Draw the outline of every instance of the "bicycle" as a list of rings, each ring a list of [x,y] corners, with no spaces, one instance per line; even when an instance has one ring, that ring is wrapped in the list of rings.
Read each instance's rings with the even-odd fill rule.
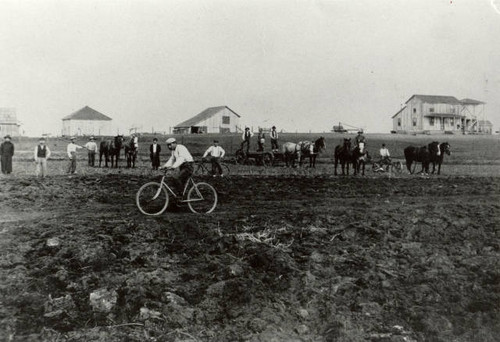
[[[372,165],[372,171],[375,172],[388,172],[388,171],[392,172],[401,173],[403,170],[403,165],[401,161],[392,161],[389,163],[374,162]]]
[[[212,175],[212,170],[207,167],[206,164],[208,163],[207,161],[202,159],[202,160],[196,162],[195,164],[194,175]],[[220,163],[222,170],[222,175],[227,176],[230,174],[230,169],[228,165],[222,162],[220,162]]]
[[[218,198],[216,190],[210,184],[203,182],[196,183],[190,176],[184,187],[183,193],[181,198],[171,189],[165,181],[169,169],[165,169],[164,174],[160,182],[150,182],[143,185],[138,191],[136,195],[136,204],[141,213],[150,216],[156,216],[161,214],[167,209],[169,202],[169,192],[179,204],[186,203],[193,213],[204,214],[209,214],[216,208]]]

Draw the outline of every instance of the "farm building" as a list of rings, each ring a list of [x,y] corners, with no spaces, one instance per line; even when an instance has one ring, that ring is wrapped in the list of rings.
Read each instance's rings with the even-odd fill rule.
[[[17,119],[16,108],[0,108],[0,136],[2,139],[5,135],[16,136],[20,136],[20,124]]]
[[[484,102],[470,99],[459,100],[452,96],[418,95],[413,95],[407,100],[405,104],[397,113],[392,116],[393,126],[393,130],[399,133],[471,133],[478,132],[478,125],[479,119],[484,117]]]
[[[63,123],[62,135],[65,136],[112,135],[113,134],[112,129],[112,119],[109,117],[87,106],[67,116],[62,119]]]
[[[232,133],[240,131],[239,120],[241,116],[226,106],[220,106],[218,107],[213,107],[205,109],[204,111],[189,119],[174,126],[173,133],[176,134],[185,134],[208,133]]]

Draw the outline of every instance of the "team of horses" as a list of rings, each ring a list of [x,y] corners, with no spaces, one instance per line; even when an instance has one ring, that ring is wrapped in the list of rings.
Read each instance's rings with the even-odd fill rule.
[[[282,148],[283,158],[287,167],[290,166],[295,167],[295,161],[298,160],[300,166],[302,166],[305,157],[309,157],[309,167],[315,168],[317,155],[326,149],[325,137],[321,137],[313,141],[301,141],[297,143],[289,142],[283,143]]]
[[[127,167],[135,167],[135,164],[137,156],[137,148],[134,143],[132,138],[131,140],[125,143],[123,135],[116,135],[113,139],[101,141],[99,151],[99,166],[100,168],[104,156],[105,167],[108,167],[108,162],[110,162],[112,167],[117,168],[120,157],[121,150],[124,149],[127,162]]]

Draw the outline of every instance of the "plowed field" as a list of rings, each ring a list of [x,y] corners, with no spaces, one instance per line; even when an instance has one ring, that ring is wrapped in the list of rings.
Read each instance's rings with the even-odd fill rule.
[[[153,218],[141,215],[134,205],[135,192],[151,176],[111,173],[94,175],[53,176],[43,181],[25,176],[0,179],[0,286],[0,335],[7,341],[462,341],[497,341],[500,334],[500,178],[456,176],[410,177],[334,177],[330,174],[288,175],[235,175],[226,180],[208,179],[218,189],[220,202],[215,212],[207,216],[192,215],[186,208],[171,208],[161,216]]]

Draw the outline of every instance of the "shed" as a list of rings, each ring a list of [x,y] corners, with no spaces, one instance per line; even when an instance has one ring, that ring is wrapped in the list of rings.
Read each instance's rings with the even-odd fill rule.
[[[20,124],[17,119],[16,108],[10,108],[2,107],[0,110],[0,137],[2,138],[7,135],[13,136],[20,136]]]
[[[65,136],[112,135],[113,134],[111,124],[113,119],[87,106],[86,106],[81,109],[71,114],[66,116],[62,119],[63,125],[62,134]]]

